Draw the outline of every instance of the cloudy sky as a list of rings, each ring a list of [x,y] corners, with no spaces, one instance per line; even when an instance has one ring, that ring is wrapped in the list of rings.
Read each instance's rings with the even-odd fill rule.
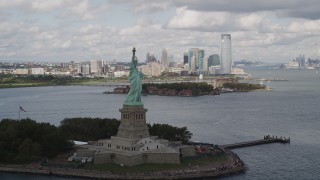
[[[220,38],[222,33],[230,33],[232,37],[232,55],[234,60],[246,59],[255,61],[274,62],[285,62],[294,58],[300,54],[304,54],[309,58],[320,58],[320,5],[319,0],[108,0],[0,0],[0,61],[84,61],[94,59],[99,59],[123,61],[129,61],[132,47],[136,46],[138,59],[144,61],[146,52],[153,52],[160,58],[162,49],[167,48],[169,54],[174,56],[174,61],[181,61],[183,53],[189,49],[196,47],[205,49],[207,56],[215,53],[219,54],[220,48]]]

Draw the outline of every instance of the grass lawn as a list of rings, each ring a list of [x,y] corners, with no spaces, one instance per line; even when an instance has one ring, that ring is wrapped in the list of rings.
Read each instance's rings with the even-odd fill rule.
[[[181,164],[144,164],[136,166],[130,167],[126,166],[122,166],[115,164],[110,163],[104,164],[86,164],[84,168],[90,170],[98,170],[105,171],[122,172],[126,173],[135,172],[148,172],[166,170],[175,169],[177,170],[186,168],[189,166],[195,166],[197,165],[201,167],[201,166],[210,164],[224,162],[228,160],[228,157],[224,154],[222,155],[208,156],[198,157],[183,159],[181,160]]]
[[[193,157],[182,159],[181,162],[182,165],[189,165],[194,166],[192,165],[197,165],[201,166],[202,165],[206,165],[214,163],[218,163],[227,161],[228,159],[227,155],[223,154],[221,155],[208,155],[201,157],[197,157],[193,158]]]

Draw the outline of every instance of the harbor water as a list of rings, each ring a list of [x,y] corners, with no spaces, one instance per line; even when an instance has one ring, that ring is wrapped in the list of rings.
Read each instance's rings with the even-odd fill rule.
[[[285,70],[263,69],[246,69],[252,76],[257,78],[284,79],[289,81],[270,81],[271,91],[259,90],[250,92],[221,94],[217,96],[183,97],[155,96],[143,96],[142,100],[147,111],[147,123],[165,123],[181,127],[186,126],[193,134],[192,140],[206,142],[220,145],[260,139],[267,134],[281,136],[290,137],[291,144],[280,144],[276,143],[236,149],[234,150],[245,163],[248,168],[247,173],[221,178],[225,179],[320,179],[320,173],[320,117],[320,74],[315,70]],[[21,113],[21,118],[29,117],[39,122],[48,122],[57,126],[63,118],[80,117],[97,117],[120,118],[119,110],[122,106],[125,96],[120,94],[102,94],[105,90],[110,90],[114,87],[64,86],[43,87],[0,89],[0,119],[7,118],[18,119],[20,106],[27,111]],[[51,179],[53,177],[4,173],[0,173],[0,179]]]

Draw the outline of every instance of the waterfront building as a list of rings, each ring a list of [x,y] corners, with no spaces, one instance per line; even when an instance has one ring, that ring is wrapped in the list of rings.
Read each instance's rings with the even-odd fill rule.
[[[245,75],[248,73],[245,73],[244,69],[240,68],[232,68],[232,69],[231,73],[237,75]]]
[[[231,35],[229,34],[222,34],[221,37],[221,55],[220,53],[221,61],[221,74],[231,74],[232,55],[231,46]]]
[[[299,62],[296,61],[296,60],[293,60],[289,61],[289,62],[286,67],[288,69],[299,69]]]
[[[125,70],[125,66],[123,65],[115,65],[114,67],[114,71],[124,71]]]
[[[181,74],[181,71],[183,71],[183,68],[179,67],[169,67],[168,70],[169,73]]]
[[[61,71],[54,69],[55,70],[45,72],[46,75],[56,75],[63,76],[67,76],[71,75],[71,72],[69,71]]]
[[[91,74],[90,69],[90,65],[88,64],[83,64],[85,65],[81,65],[81,72],[83,75],[87,75]]]
[[[90,63],[90,70],[91,74],[98,76],[101,76],[103,73],[103,68],[104,64],[103,60],[91,60]]]
[[[162,72],[162,67],[159,63],[155,62],[150,62],[145,65],[140,66],[140,69],[143,74],[147,76],[160,76]]]
[[[103,74],[107,74],[110,70],[110,66],[105,62],[103,66],[103,71],[102,69]],[[120,68],[121,70],[125,70],[125,67],[124,66]]]
[[[114,73],[114,77],[117,78],[127,76],[128,77],[129,76],[129,72],[127,71],[115,71]]]
[[[213,75],[221,73],[220,72],[220,67],[221,69],[220,65],[218,66],[212,66],[208,67],[209,73],[209,74]]]
[[[320,60],[318,59],[312,59],[308,58],[307,63],[307,69],[319,69],[320,67]]]
[[[12,72],[15,74],[20,75],[24,75],[29,74],[29,70],[28,69],[24,69],[21,68],[17,69],[16,69]]]
[[[37,75],[41,75],[45,74],[44,68],[30,68],[29,70],[29,74]]]
[[[238,81],[234,78],[222,77],[217,78],[213,79],[213,82],[210,84],[214,87],[212,88],[219,88],[223,87],[224,84],[229,83],[235,83]]]

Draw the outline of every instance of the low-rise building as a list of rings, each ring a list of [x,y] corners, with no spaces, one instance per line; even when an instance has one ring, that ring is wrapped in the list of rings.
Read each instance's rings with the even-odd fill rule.
[[[27,69],[16,69],[12,72],[15,74],[20,75],[24,75],[29,74],[29,70]]]
[[[117,78],[124,77],[125,76],[129,76],[129,72],[127,71],[117,71],[115,72],[114,73],[114,77]]]
[[[29,70],[29,74],[37,75],[41,75],[45,74],[44,68],[30,68]]]
[[[130,89],[127,85],[126,87],[119,87],[115,88],[113,92],[116,94],[121,94],[128,93]]]
[[[147,65],[142,65],[140,68],[142,73],[147,76],[160,76],[162,72],[162,67],[159,63],[155,62],[151,62],[147,63]]]

